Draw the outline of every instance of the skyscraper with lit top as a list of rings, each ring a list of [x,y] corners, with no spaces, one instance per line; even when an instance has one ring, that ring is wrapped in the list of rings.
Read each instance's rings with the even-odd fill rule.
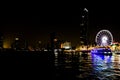
[[[80,21],[81,19],[80,23],[80,45],[88,45],[88,9],[87,8],[82,8],[84,9],[81,9]]]

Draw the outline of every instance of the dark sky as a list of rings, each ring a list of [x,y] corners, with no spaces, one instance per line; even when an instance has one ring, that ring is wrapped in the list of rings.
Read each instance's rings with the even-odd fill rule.
[[[74,7],[64,6],[66,7],[51,6],[43,7],[40,6],[32,10],[32,7],[26,8],[26,7],[21,9],[21,8],[12,8],[5,10],[3,10],[3,14],[0,17],[1,22],[0,27],[1,27],[0,32],[2,32],[4,34],[6,41],[11,35],[12,39],[17,34],[20,32],[20,33],[24,34],[24,37],[30,41],[33,42],[37,40],[39,40],[47,42],[49,39],[49,34],[52,32],[57,32],[58,35],[60,40],[71,41],[75,45],[79,42],[80,20],[80,8],[84,7]],[[91,35],[92,40],[94,40],[95,36],[98,31],[102,29],[106,29],[110,30],[115,38],[114,38],[117,42],[120,38],[119,35],[120,33],[119,28],[120,24],[119,23],[120,19],[119,8],[114,6],[115,7],[104,7],[98,6],[94,7],[90,7],[86,6],[89,10],[89,32],[91,33],[90,37]]]

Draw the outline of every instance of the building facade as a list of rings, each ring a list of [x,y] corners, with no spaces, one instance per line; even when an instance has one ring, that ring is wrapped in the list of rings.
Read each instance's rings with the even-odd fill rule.
[[[80,45],[88,45],[88,19],[89,21],[88,16],[88,9],[86,8],[82,8],[84,9],[81,9],[80,22]]]

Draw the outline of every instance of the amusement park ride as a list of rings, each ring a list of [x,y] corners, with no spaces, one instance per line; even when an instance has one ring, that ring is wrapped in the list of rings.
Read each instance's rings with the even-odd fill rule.
[[[106,30],[102,30],[98,32],[96,36],[95,41],[97,43],[97,47],[95,47],[95,48],[91,50],[91,53],[99,54],[112,55],[112,52],[110,48],[109,47],[111,44],[112,46],[113,38],[113,37],[110,31]]]

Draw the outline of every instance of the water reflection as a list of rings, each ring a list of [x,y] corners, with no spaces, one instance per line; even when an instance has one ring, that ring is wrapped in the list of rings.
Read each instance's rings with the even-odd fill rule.
[[[58,53],[55,59],[56,75],[56,79],[59,80],[67,79],[72,80],[79,79],[77,80],[81,79],[94,80],[92,79],[97,80],[110,80],[119,79],[120,75],[120,55],[113,53],[114,54],[110,56],[108,55],[99,55],[88,53]]]
[[[112,66],[111,61],[112,63],[111,58],[111,56],[107,55],[101,55],[91,54],[92,56],[92,61],[94,70],[100,71],[106,69],[113,67]]]

